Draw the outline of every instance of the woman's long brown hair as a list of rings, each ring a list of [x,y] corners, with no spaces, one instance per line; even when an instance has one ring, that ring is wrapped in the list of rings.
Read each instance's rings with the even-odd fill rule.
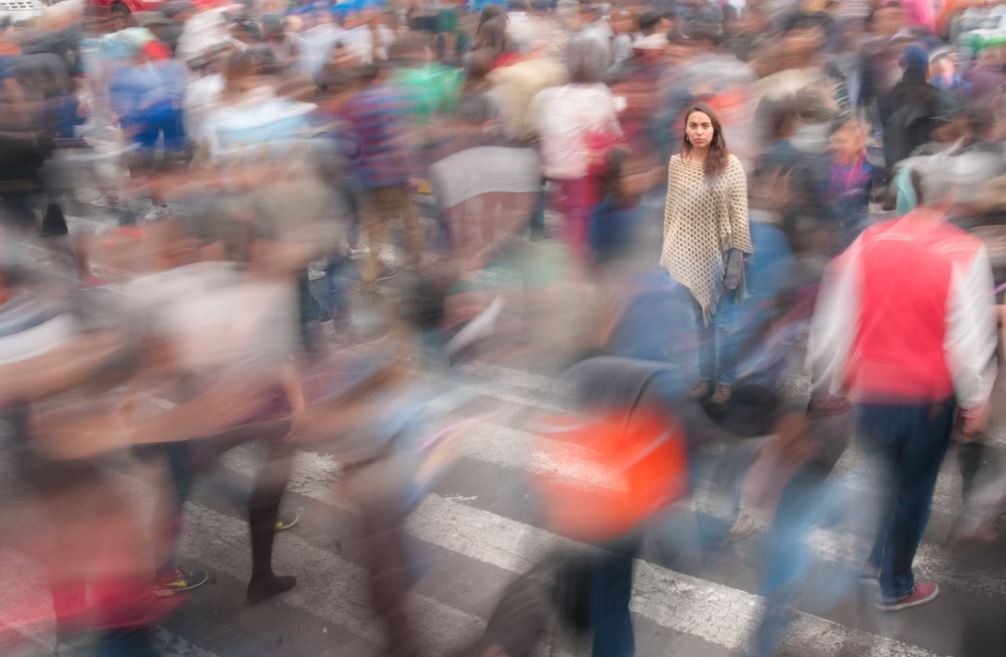
[[[712,182],[726,169],[729,154],[719,118],[709,105],[703,103],[696,103],[690,107],[684,115],[683,140],[682,155],[688,155],[693,148],[687,137],[687,131],[688,119],[692,113],[701,112],[708,116],[714,130],[714,135],[710,143],[708,152],[704,162],[704,174],[707,182]]]

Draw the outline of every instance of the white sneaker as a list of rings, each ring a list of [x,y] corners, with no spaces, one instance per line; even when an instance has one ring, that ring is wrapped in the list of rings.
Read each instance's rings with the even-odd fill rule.
[[[348,255],[351,260],[357,260],[365,256],[370,254],[370,249],[365,245],[358,247],[350,247],[348,251]]]

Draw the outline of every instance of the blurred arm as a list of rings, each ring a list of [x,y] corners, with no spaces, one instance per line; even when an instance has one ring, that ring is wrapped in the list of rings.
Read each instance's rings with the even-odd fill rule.
[[[808,347],[808,365],[811,373],[813,393],[828,396],[841,395],[843,384],[843,372],[850,356],[850,351],[858,320],[861,283],[858,264],[860,243],[857,239],[848,251],[833,262],[822,283],[812,321]]]
[[[94,374],[96,370],[121,349],[123,338],[120,333],[108,331],[92,334],[67,342],[39,355],[11,362],[0,363],[0,402],[14,399],[29,401],[45,398],[67,390],[81,384]]]
[[[994,285],[990,263],[985,248],[981,247],[975,257],[966,268],[955,268],[948,304],[947,325],[945,347],[959,403],[966,415],[968,410],[982,408],[988,402],[996,373],[995,353],[997,344]]]

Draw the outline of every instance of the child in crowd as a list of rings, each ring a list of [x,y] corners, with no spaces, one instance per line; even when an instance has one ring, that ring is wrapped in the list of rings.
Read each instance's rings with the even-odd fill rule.
[[[874,172],[873,168],[866,159],[865,134],[863,127],[858,120],[850,119],[838,125],[831,137],[830,149],[831,155],[831,173],[827,196],[828,202],[832,204],[835,216],[840,218],[841,239],[846,245],[863,229],[868,218],[870,196]]]

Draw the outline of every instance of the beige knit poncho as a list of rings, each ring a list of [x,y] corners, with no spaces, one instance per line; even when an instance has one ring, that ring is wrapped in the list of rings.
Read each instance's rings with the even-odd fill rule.
[[[703,163],[681,159],[677,154],[670,160],[664,224],[664,241],[660,263],[676,280],[687,287],[702,310],[704,320],[708,324],[716,309],[723,287],[725,272],[725,252],[732,247],[750,255],[753,251],[748,220],[746,177],[740,161],[731,154],[725,169],[711,185],[705,181]]]

